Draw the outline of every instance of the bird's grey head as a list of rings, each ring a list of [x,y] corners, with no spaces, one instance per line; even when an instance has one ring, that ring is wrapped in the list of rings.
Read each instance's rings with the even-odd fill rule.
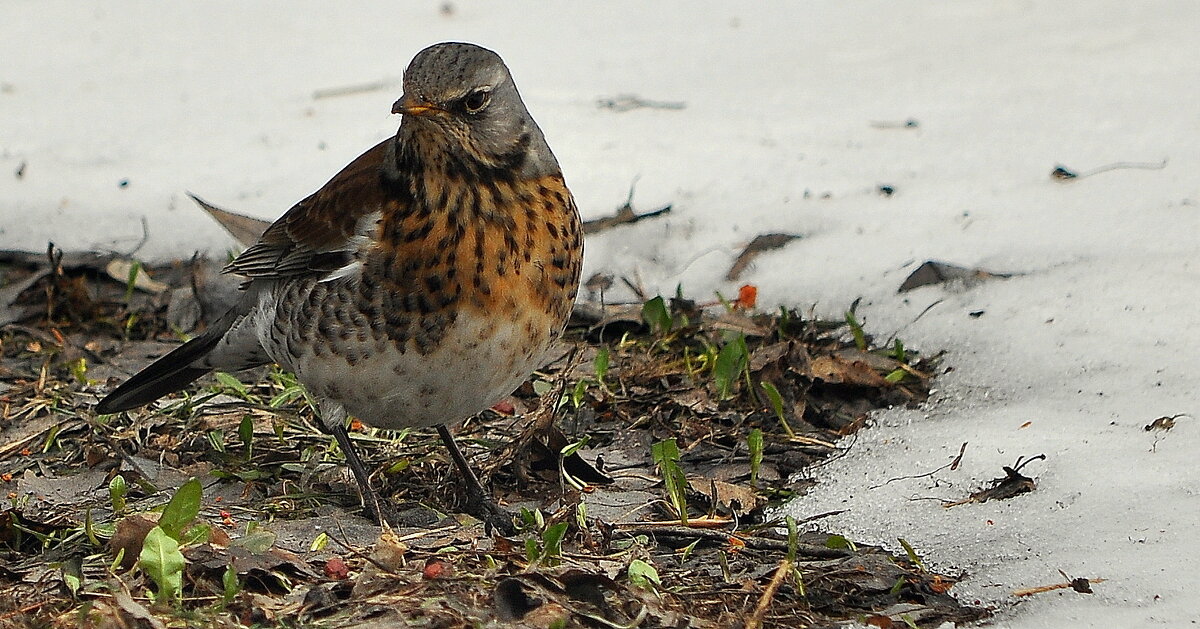
[[[445,152],[439,156],[422,156],[427,159],[445,159],[451,167],[465,168],[472,171],[501,171],[532,177],[558,172],[558,165],[540,130],[529,114],[502,59],[494,52],[469,43],[441,43],[428,47],[417,54],[406,69],[403,80],[404,96],[393,105],[393,112],[405,115],[401,127],[401,140],[416,144],[415,150]]]

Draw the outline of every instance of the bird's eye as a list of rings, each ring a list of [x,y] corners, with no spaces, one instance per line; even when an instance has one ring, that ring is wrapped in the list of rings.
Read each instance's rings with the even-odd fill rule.
[[[490,101],[490,89],[479,89],[468,94],[463,100],[463,106],[468,113],[477,113],[486,107]]]

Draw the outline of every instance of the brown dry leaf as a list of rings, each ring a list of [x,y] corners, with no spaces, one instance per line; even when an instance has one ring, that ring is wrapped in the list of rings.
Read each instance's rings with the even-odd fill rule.
[[[715,489],[716,494],[715,498],[718,505],[740,515],[750,512],[766,503],[766,499],[761,496],[752,488],[703,477],[692,477],[687,480],[693,491],[713,498],[712,493]]]
[[[784,233],[771,233],[757,235],[743,250],[735,260],[724,278],[729,281],[734,281],[738,279],[754,259],[763,252],[783,247],[792,241],[801,238],[800,235]]]
[[[1176,415],[1172,416],[1164,416],[1157,418],[1143,428],[1146,431],[1169,431],[1175,426],[1177,417],[1178,418],[1183,415]]]
[[[922,264],[908,276],[899,288],[898,292],[906,292],[923,286],[954,281],[961,281],[964,285],[971,286],[986,280],[1012,277],[1013,274],[991,272],[980,269],[969,268],[938,261],[930,260]]]
[[[122,556],[121,567],[127,570],[133,567],[139,556],[146,536],[158,523],[161,513],[150,512],[134,514],[124,517],[117,523],[113,534],[109,541],[109,550],[114,557],[124,552]]]
[[[887,388],[892,386],[867,361],[858,359],[852,360],[845,360],[839,356],[818,356],[812,360],[810,370],[813,377],[830,383],[877,388]]]
[[[1034,480],[1020,473],[1021,468],[1032,461],[1045,459],[1045,455],[1038,455],[1028,459],[1020,458],[1012,467],[1004,466],[1005,477],[991,481],[991,486],[971,494],[967,499],[949,503],[942,505],[947,508],[970,503],[982,503],[991,500],[1000,500],[1009,499],[1035,490],[1037,486]]]
[[[638,215],[627,202],[616,211],[615,215],[583,221],[583,230],[585,234],[591,234],[620,225],[632,223],[666,214],[671,211],[672,206],[668,205]]]
[[[118,589],[114,592],[113,599],[122,611],[132,619],[146,622],[154,629],[166,629],[166,625],[160,620],[155,617],[147,608],[136,601],[126,592]],[[125,619],[117,617],[115,619],[119,624],[116,626],[131,626]],[[137,626],[136,622],[131,625]]]
[[[161,294],[170,288],[167,284],[152,279],[144,268],[139,266],[133,284],[133,288],[151,294]],[[135,267],[131,261],[122,259],[112,259],[105,267],[105,271],[112,280],[128,285],[129,277]]]
[[[716,329],[742,333],[751,338],[757,338],[769,336],[772,332],[771,328],[757,323],[754,319],[743,312],[734,310],[721,313],[711,325]]]

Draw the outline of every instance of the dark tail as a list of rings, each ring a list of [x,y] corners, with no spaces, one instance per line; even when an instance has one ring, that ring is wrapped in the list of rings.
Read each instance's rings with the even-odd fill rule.
[[[215,333],[211,330],[187,342],[140,371],[101,400],[95,408],[98,414],[110,414],[143,406],[165,395],[182,389],[197,379],[211,371],[211,368],[193,366],[198,360],[208,354],[222,338],[222,333]]]

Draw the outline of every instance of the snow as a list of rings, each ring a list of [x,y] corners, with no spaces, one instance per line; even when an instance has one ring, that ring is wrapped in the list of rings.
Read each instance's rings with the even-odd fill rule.
[[[822,527],[897,549],[902,536],[933,566],[969,575],[955,590],[964,599],[999,606],[998,626],[1021,628],[1079,626],[1181,626],[1195,623],[1199,587],[1200,415],[1190,365],[1200,351],[1200,58],[1200,4],[1190,0],[867,1],[852,3],[537,3],[421,3],[291,3],[8,2],[0,38],[0,247],[39,250],[48,239],[65,248],[134,251],[146,220],[150,237],[135,255],[148,260],[232,248],[231,240],[183,195],[188,190],[229,208],[273,219],[398,125],[390,110],[405,63],[423,46],[442,40],[473,40],[501,52],[557,154],[586,218],[612,213],[637,177],[635,208],[674,204],[671,215],[602,233],[589,240],[585,274],[602,271],[637,276],[651,290],[734,294],[738,285],[721,279],[741,247],[758,233],[787,230],[805,237],[759,258],[742,280],[758,285],[760,304],[788,303],[836,317],[858,296],[868,331],[927,352],[947,351],[936,395],[920,408],[878,413],[848,455],[818,470],[819,486],[791,507],[799,517],[845,508]],[[974,286],[925,287],[902,295],[895,290],[911,270],[928,258],[1019,275]],[[1039,489],[1012,500],[943,509],[934,498],[963,499],[1021,456],[1048,455],[1026,468]],[[1060,569],[1073,576],[1106,578],[1091,596],[1059,591],[1012,604],[1012,589],[1061,582]],[[687,103],[686,109],[613,112],[595,103],[622,94]],[[1160,169],[1120,169],[1064,183],[1048,177],[1058,163],[1079,172],[1117,162],[1158,163]],[[315,99],[315,91],[383,81],[386,89]],[[886,481],[930,472],[950,461],[968,443],[961,468],[931,477]],[[1173,431],[1143,431],[1155,417],[1182,414]],[[917,128],[880,128],[909,118]]]

